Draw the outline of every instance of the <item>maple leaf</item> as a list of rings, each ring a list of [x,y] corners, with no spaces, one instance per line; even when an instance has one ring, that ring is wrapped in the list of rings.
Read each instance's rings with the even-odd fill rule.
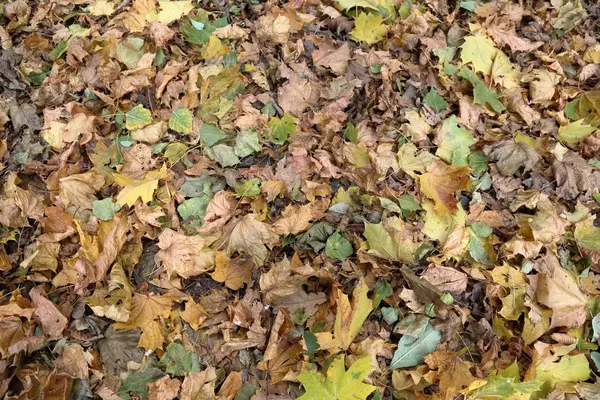
[[[379,42],[384,38],[388,28],[387,25],[383,24],[383,16],[376,14],[368,14],[361,11],[356,19],[354,28],[351,32],[351,38],[356,41],[363,41],[368,44],[373,44]]]
[[[151,11],[146,15],[146,20],[149,22],[157,21],[166,25],[181,18],[183,16],[188,14],[194,7],[191,0],[182,0],[178,1],[164,0],[159,0],[158,2],[161,10],[159,12]]]
[[[165,229],[160,235],[158,245],[160,249],[156,255],[156,259],[160,261],[167,271],[168,277],[173,274],[177,274],[182,277],[187,278],[198,275],[211,269],[215,264],[216,251],[209,248],[212,243],[218,239],[220,235],[217,233],[205,233],[194,236],[186,236],[170,229]]]
[[[245,283],[249,283],[252,276],[253,266],[250,262],[241,260],[230,260],[223,252],[216,251],[215,269],[211,276],[213,279],[219,282],[224,282],[226,286],[233,290],[238,290],[243,287]]]
[[[441,215],[447,215],[456,211],[457,209],[458,200],[454,197],[454,193],[461,190],[468,190],[471,182],[468,176],[470,169],[464,165],[459,167],[451,166],[441,161],[434,161],[429,166],[426,173],[420,177],[421,189],[422,193],[433,200],[435,204],[435,210]]]
[[[504,176],[510,176],[516,173],[519,169],[523,167],[525,171],[532,170],[540,158],[534,148],[524,142],[516,142],[512,140],[505,140],[488,145],[484,147],[484,153],[489,157],[490,161],[495,162],[498,169]]]
[[[335,358],[326,372],[325,376],[318,372],[316,367],[311,364],[303,364],[303,369],[298,378],[307,392],[297,399],[302,400],[365,400],[369,394],[376,390],[375,386],[368,385],[362,382],[371,373],[370,357],[365,357],[354,362],[350,368],[346,371],[344,365],[344,356],[340,356]]]
[[[471,63],[476,72],[482,72],[490,76],[492,69],[493,61],[499,51],[491,40],[481,34],[477,34],[472,36],[468,36],[464,38],[464,43],[460,46],[462,50],[461,53],[461,59],[463,63]]]
[[[166,164],[163,164],[162,168],[157,171],[151,171],[147,173],[143,180],[138,180],[134,179],[118,174],[113,174],[116,183],[123,187],[118,196],[117,197],[117,203],[122,206],[133,206],[139,198],[144,204],[152,201],[155,190],[157,189],[159,180],[165,178],[168,174]]]
[[[243,252],[250,256],[255,266],[263,266],[268,254],[265,244],[274,244],[278,239],[277,235],[273,233],[269,226],[257,220],[254,214],[248,214],[239,220],[231,233],[227,248],[227,252],[231,255],[235,252]]]
[[[413,260],[417,245],[407,238],[397,234],[396,228],[392,224],[387,230],[382,223],[377,224],[365,223],[365,229],[363,234],[367,240],[369,247],[369,253],[392,261],[409,262]]]

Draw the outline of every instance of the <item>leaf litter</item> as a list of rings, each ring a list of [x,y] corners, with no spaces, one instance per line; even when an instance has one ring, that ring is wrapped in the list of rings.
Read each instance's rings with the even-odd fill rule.
[[[600,399],[600,278],[600,53],[599,8],[593,1],[484,1],[300,0],[289,1],[89,0],[41,2],[8,0],[0,8],[0,168],[2,179],[0,204],[0,397],[40,399],[397,399]]]

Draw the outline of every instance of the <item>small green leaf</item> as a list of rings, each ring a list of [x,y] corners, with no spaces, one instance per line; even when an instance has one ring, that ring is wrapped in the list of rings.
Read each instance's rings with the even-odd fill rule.
[[[564,108],[564,113],[566,117],[572,121],[574,121],[578,119],[577,111],[579,102],[579,99],[576,99],[569,102],[568,102]]]
[[[210,123],[204,123],[200,129],[199,134],[201,141],[208,146],[212,146],[227,136],[224,132],[215,125]]]
[[[112,198],[107,198],[102,200],[96,200],[92,202],[92,211],[94,216],[103,221],[107,221],[112,219],[117,211],[121,208],[119,204],[113,202]]]
[[[144,398],[148,397],[149,390],[147,384],[156,380],[165,375],[161,370],[155,367],[148,367],[142,370],[134,372],[129,375],[119,389],[117,395],[123,399],[128,400],[134,398],[138,398],[138,396],[130,396],[130,393],[136,394]]]
[[[238,390],[234,399],[235,400],[249,400],[253,397],[255,393],[259,388],[259,387],[248,382],[245,382]]]
[[[381,310],[382,316],[385,322],[391,325],[395,323],[398,319],[398,312],[395,308],[391,307],[382,307]]]
[[[258,178],[252,178],[250,179],[245,179],[240,183],[236,184],[235,189],[236,193],[241,196],[256,196],[260,194],[261,190],[259,186],[262,181]]]
[[[319,350],[320,346],[314,333],[310,331],[304,331],[303,337],[305,341],[307,351],[306,353],[310,356],[314,355],[315,352]]]
[[[383,278],[379,278],[373,288],[373,309],[376,309],[380,304],[383,299],[388,297],[392,295],[393,293],[391,285]]]
[[[397,199],[401,209],[407,211],[417,211],[422,209],[420,205],[411,195],[405,194],[403,195],[402,195]]]
[[[432,89],[424,96],[423,100],[423,104],[427,105],[432,109],[437,112],[447,109],[448,105],[447,101],[441,96],[437,92],[434,88],[430,88]]]
[[[469,1],[461,1],[459,4],[460,8],[462,8],[468,11],[473,12],[475,11],[475,8],[476,2],[472,0],[467,0]]]
[[[288,139],[291,134],[295,133],[296,129],[296,123],[297,119],[290,115],[284,115],[281,119],[276,117],[271,118],[268,123],[269,130],[267,139],[276,144],[281,145],[285,143]]]
[[[164,152],[164,157],[168,159],[171,164],[174,164],[183,159],[186,153],[189,149],[189,147],[182,143],[170,143]]]
[[[559,127],[558,132],[558,139],[565,143],[573,144],[577,143],[581,140],[592,134],[596,129],[596,128],[590,125],[584,123],[585,119],[581,119]]]
[[[327,256],[337,260],[343,261],[344,260],[353,254],[353,248],[350,242],[342,236],[339,232],[336,232],[327,239],[325,250]]]
[[[189,109],[185,108],[181,108],[173,112],[169,121],[169,128],[179,133],[191,133],[193,126],[193,117],[192,113]]]
[[[478,237],[471,229],[470,239],[468,245],[468,249],[469,253],[474,260],[483,264],[488,265],[493,265],[495,261],[496,257],[493,248],[489,243],[487,239]]]
[[[437,150],[436,155],[446,162],[455,166],[462,166],[467,164],[467,158],[470,153],[470,147],[475,141],[471,133],[467,130],[459,126],[456,120],[456,116],[452,115],[443,122],[441,129],[441,136],[444,137]]]
[[[140,104],[135,107],[131,109],[125,114],[126,120],[125,126],[129,130],[133,130],[142,128],[152,122],[151,112],[143,107],[144,106]]]
[[[471,224],[471,228],[476,235],[481,238],[486,238],[491,235],[491,234],[494,230],[486,224],[482,222],[476,221]]]
[[[189,352],[180,344],[175,342],[172,342],[167,345],[166,350],[160,360],[156,365],[160,367],[166,367],[165,371],[176,376],[183,376],[191,372],[200,372],[200,359],[196,354]]]
[[[478,174],[482,174],[486,172],[488,168],[488,163],[487,158],[482,151],[471,152],[468,156],[468,166],[472,169],[474,173]]]
[[[440,342],[442,337],[441,333],[432,326],[429,322],[425,329],[417,339],[408,335],[403,335],[398,344],[398,348],[394,354],[390,367],[392,369],[402,368],[415,366],[424,361],[424,357],[434,351],[436,347]]]
[[[186,221],[192,218],[202,221],[207,207],[210,201],[210,197],[196,197],[189,199],[187,199],[177,207],[177,210],[182,219]]]
[[[216,161],[223,167],[227,167],[235,165],[239,163],[240,161],[236,155],[233,148],[229,146],[223,144],[219,144],[212,147],[206,148],[206,153],[208,157]]]
[[[487,87],[477,76],[477,75],[467,68],[464,67],[459,70],[459,75],[471,83],[473,87],[474,98],[473,103],[482,105],[487,104],[496,112],[499,113],[505,110],[504,105],[499,100],[497,93]]]
[[[346,126],[343,131],[343,135],[344,139],[348,140],[351,142],[356,144],[358,141],[358,131],[354,124],[350,122]]]
[[[234,151],[237,156],[241,158],[246,157],[257,152],[261,151],[262,147],[259,140],[258,133],[254,132],[239,132],[236,138],[234,147]]]

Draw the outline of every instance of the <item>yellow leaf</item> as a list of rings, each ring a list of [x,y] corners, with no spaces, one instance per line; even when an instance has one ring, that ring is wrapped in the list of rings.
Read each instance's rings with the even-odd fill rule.
[[[152,171],[147,173],[144,179],[140,180],[136,180],[119,174],[113,174],[116,183],[123,187],[117,197],[117,203],[123,206],[127,205],[132,206],[140,197],[143,203],[145,203],[152,201],[155,190],[157,189],[159,180],[167,176],[167,171],[166,164],[163,164],[162,168],[158,171]]]
[[[111,1],[103,0],[99,0],[89,6],[88,9],[91,15],[98,16],[110,16],[115,10],[115,4]]]
[[[210,275],[213,279],[219,282],[224,282],[227,287],[233,290],[238,290],[242,288],[244,284],[250,282],[252,276],[253,266],[249,261],[245,261],[241,259],[231,260],[222,252],[216,252],[215,271]]]
[[[281,214],[282,218],[276,221],[272,226],[274,232],[279,235],[295,235],[306,230],[310,227],[310,222],[313,218],[313,210],[315,207],[315,203],[311,203],[302,206],[294,205],[288,205]]]
[[[129,318],[132,296],[130,284],[120,262],[116,262],[111,269],[109,285],[105,288],[101,287],[97,287],[92,296],[87,298],[86,302],[97,316],[109,318],[119,322],[127,322]]]
[[[198,330],[203,322],[208,318],[208,314],[201,305],[196,303],[193,299],[189,299],[186,303],[184,311],[180,313],[181,318],[190,324],[191,328],[195,330]]]
[[[155,11],[149,12],[145,19],[149,22],[157,21],[166,25],[181,18],[183,16],[188,14],[194,7],[191,0],[187,1],[181,1],[159,0],[158,2],[161,10],[157,14]]]
[[[492,71],[492,67],[497,54],[500,51],[494,47],[494,43],[490,39],[480,34],[472,36],[468,36],[464,38],[465,42],[461,46],[461,59],[463,63],[471,63],[476,72],[482,72],[488,75],[490,75]]]
[[[372,300],[368,298],[367,294],[369,290],[368,286],[362,281],[354,290],[352,296],[352,304],[349,300],[348,297],[341,289],[337,289],[337,298],[336,302],[337,306],[336,318],[334,326],[334,339],[342,350],[346,351],[362,327],[363,324],[369,315],[373,308],[373,304]]]
[[[161,325],[155,321],[151,321],[143,330],[139,340],[138,346],[143,348],[148,351],[151,350],[162,349],[164,340],[164,336],[161,330]]]
[[[470,169],[465,166],[454,167],[438,160],[436,160],[429,165],[426,173],[420,177],[421,189],[422,193],[433,200],[435,204],[435,210],[441,215],[449,215],[457,210],[458,200],[454,197],[454,193],[461,190],[468,190],[471,182],[471,180],[468,176]]]
[[[345,372],[344,360],[344,356],[336,357],[329,367],[325,376],[318,372],[315,364],[304,364],[298,379],[303,385],[307,392],[297,400],[365,400],[377,387],[365,384],[363,380],[371,373],[370,356],[362,358],[353,363],[349,369]]]
[[[143,294],[135,293],[132,299],[132,306],[130,315],[127,322],[118,322],[113,325],[114,329],[139,328],[143,330],[153,322],[156,317],[167,318],[171,312],[172,299],[165,296],[150,294]]]
[[[351,33],[351,38],[356,41],[363,41],[370,45],[378,42],[384,38],[388,28],[387,25],[383,24],[383,16],[376,14],[368,14],[361,11],[355,21],[355,26]]]
[[[216,35],[211,35],[207,44],[203,48],[201,54],[204,59],[207,60],[221,56],[225,56],[230,50],[230,47],[223,45],[220,39]]]
[[[64,142],[63,138],[64,134],[67,124],[56,121],[51,121],[49,129],[42,131],[41,135],[44,140],[50,144],[54,149],[59,150],[64,146]]]

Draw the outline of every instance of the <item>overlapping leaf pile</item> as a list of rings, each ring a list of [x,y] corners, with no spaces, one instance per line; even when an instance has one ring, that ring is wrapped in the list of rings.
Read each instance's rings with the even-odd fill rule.
[[[599,399],[600,277],[600,10],[594,1],[492,1],[298,0],[284,1],[96,0],[6,1],[0,7],[0,148],[2,184],[0,199],[0,397],[32,399],[287,399],[553,399]]]

